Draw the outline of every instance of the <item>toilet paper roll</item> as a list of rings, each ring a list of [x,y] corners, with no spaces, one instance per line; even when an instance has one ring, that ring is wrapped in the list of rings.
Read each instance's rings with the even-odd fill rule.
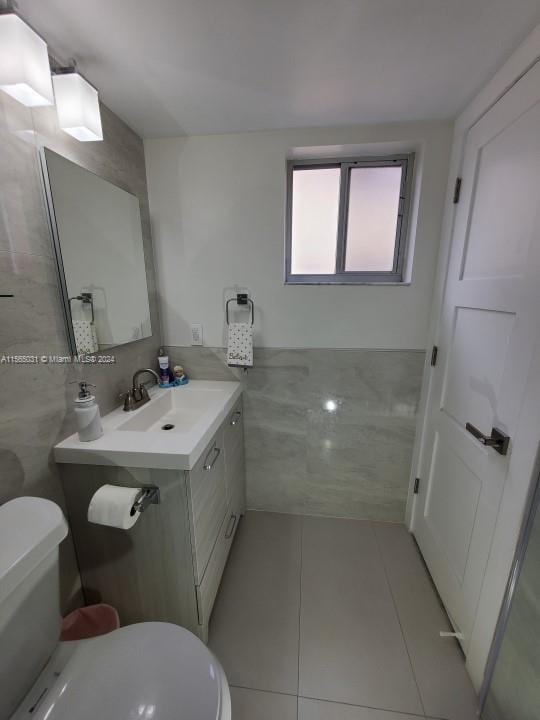
[[[140,511],[133,511],[134,504],[140,492],[140,488],[123,487],[106,484],[99,488],[92,497],[88,509],[87,517],[89,522],[123,529],[129,529],[136,523],[140,515]]]

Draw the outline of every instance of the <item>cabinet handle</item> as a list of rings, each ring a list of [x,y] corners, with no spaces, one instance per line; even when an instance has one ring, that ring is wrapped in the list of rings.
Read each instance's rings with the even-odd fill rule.
[[[205,459],[203,467],[204,467],[204,470],[211,471],[214,466],[218,458],[221,451],[220,448],[214,447],[208,454]],[[213,458],[209,462],[209,459],[213,452],[214,454]]]
[[[225,535],[225,539],[229,539],[232,535],[234,531],[236,525],[237,517],[234,513],[230,518]]]
[[[241,411],[236,411],[232,416],[230,423],[231,427],[237,425],[240,420],[242,415]]]

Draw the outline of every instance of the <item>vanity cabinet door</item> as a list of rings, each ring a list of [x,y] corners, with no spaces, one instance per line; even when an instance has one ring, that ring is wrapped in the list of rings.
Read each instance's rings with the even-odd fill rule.
[[[214,548],[201,583],[196,587],[199,625],[201,626],[202,641],[207,642],[208,636],[208,625],[215,600],[240,517],[238,508],[230,507],[226,517],[223,522]]]
[[[206,642],[210,617],[227,559],[241,515],[245,512],[245,472],[244,449],[243,414],[242,398],[240,398],[226,418],[222,427],[224,437],[225,459],[225,474],[227,498],[227,512],[220,528],[218,536],[202,580],[197,587],[197,601],[201,636]]]
[[[240,397],[235,406],[228,416],[224,424],[225,446],[225,466],[227,495],[229,504],[235,511],[241,514],[245,513],[245,464],[244,441],[244,422],[242,398]]]
[[[195,580],[198,585],[201,581],[227,511],[227,497],[225,477],[224,437],[221,428],[202,454],[195,467],[189,473],[189,489],[191,504],[191,518],[193,545]]]

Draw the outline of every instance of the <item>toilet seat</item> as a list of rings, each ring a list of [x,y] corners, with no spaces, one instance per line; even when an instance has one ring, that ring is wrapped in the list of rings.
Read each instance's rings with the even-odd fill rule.
[[[230,720],[231,714],[228,684],[220,664],[198,638],[182,627],[166,623],[149,622],[125,627],[95,639],[61,644],[40,678],[50,679],[41,689],[37,683],[14,715],[13,720],[26,717],[40,720]]]

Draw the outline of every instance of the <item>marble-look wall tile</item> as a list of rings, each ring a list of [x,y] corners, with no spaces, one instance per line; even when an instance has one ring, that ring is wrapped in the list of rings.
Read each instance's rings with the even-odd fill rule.
[[[31,110],[4,95],[0,100],[0,251],[27,253],[34,253],[51,257],[53,253],[47,224],[43,222],[43,206],[38,155],[35,148]]]
[[[253,509],[281,512],[401,521],[404,517],[424,356],[423,352],[412,351],[256,349],[253,368],[246,373],[226,367],[223,348],[167,347],[171,361],[182,363],[192,378],[239,379],[244,383],[245,433],[248,506]]]
[[[27,109],[5,94],[0,94],[0,293],[14,293],[14,298],[1,298],[0,355],[69,355],[40,175],[38,147],[44,145],[136,195],[140,201],[153,337],[113,349],[117,363],[105,366],[48,364],[0,364],[0,503],[21,495],[36,495],[50,498],[65,507],[57,468],[52,457],[52,446],[74,430],[72,407],[76,389],[68,383],[81,377],[96,384],[96,395],[103,414],[120,404],[119,394],[130,386],[132,373],[139,367],[154,366],[160,339],[160,329],[147,198],[144,153],[141,139],[106,107],[101,107],[104,132],[104,142],[80,143],[59,129],[54,108]],[[79,601],[80,580],[72,544],[69,539],[61,545],[61,574],[64,606],[69,607]]]
[[[196,379],[231,380],[236,380],[241,379],[241,371],[227,366],[225,352],[222,348],[211,348],[203,346],[186,347],[164,346],[164,352],[169,355],[171,364],[181,364],[191,378]]]

